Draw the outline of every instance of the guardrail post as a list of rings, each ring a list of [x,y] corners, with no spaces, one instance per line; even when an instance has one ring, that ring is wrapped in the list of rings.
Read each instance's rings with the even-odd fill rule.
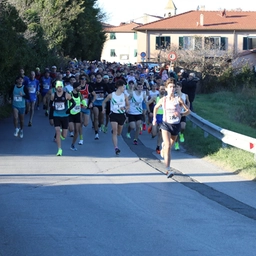
[[[227,144],[223,142],[222,143],[222,148],[227,148]]]

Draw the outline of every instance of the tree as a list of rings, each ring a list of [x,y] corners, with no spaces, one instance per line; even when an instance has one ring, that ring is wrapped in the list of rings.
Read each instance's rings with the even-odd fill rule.
[[[76,19],[71,22],[71,25],[67,33],[67,37],[63,44],[64,54],[69,56],[76,57],[80,58],[84,60],[91,60],[100,59],[101,54],[103,47],[103,45],[106,39],[105,33],[102,26],[102,22],[106,14],[101,13],[100,9],[95,6],[96,0],[84,0],[82,6],[84,11],[79,14]]]

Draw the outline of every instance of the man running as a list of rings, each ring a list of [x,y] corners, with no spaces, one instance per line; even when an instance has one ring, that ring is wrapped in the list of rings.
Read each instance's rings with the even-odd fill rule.
[[[105,99],[102,104],[102,110],[103,114],[105,113],[106,109],[106,104],[109,100],[110,102],[110,112],[109,116],[112,129],[112,139],[115,150],[116,155],[120,155],[120,150],[118,146],[118,141],[117,137],[121,134],[126,118],[125,112],[129,109],[129,104],[128,97],[124,94],[125,88],[125,82],[121,79],[116,81],[116,86],[117,90],[116,91],[109,94],[108,95]]]

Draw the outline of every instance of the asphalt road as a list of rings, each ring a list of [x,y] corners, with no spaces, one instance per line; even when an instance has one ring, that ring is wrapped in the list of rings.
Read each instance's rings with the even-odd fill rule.
[[[70,151],[71,138],[67,138],[63,143],[63,157],[56,157],[57,148],[53,141],[54,129],[49,124],[42,110],[36,112],[32,127],[27,127],[28,117],[26,119],[23,139],[13,137],[14,130],[11,118],[0,121],[0,256],[75,256],[134,255],[213,256],[251,256],[256,254],[256,204],[255,199],[256,187],[254,183],[236,175],[224,171],[200,159],[187,155],[184,151],[174,152],[172,164],[177,174],[170,180],[163,174],[164,167],[160,157],[154,153],[155,143],[145,131],[141,136],[137,147],[131,141],[124,137],[119,138],[121,153],[119,157],[115,156],[111,140],[111,133],[100,134],[100,141],[94,141],[94,133],[90,123],[84,130],[84,146],[77,145],[78,151]]]

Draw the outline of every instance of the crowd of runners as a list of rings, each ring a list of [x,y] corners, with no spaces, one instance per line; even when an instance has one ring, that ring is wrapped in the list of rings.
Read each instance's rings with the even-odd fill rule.
[[[29,115],[28,127],[33,126],[34,111],[43,109],[44,113],[49,119],[50,124],[55,127],[55,134],[54,139],[57,145],[57,157],[62,155],[61,141],[68,136],[72,137],[71,150],[77,150],[76,144],[83,145],[83,130],[91,121],[95,134],[94,140],[100,140],[100,132],[111,134],[115,153],[117,156],[121,152],[118,145],[118,138],[124,127],[126,135],[134,145],[138,145],[139,135],[145,130],[152,138],[156,137],[156,152],[164,158],[167,177],[171,177],[173,173],[170,168],[171,154],[171,149],[174,144],[175,150],[179,150],[179,143],[185,141],[184,134],[186,123],[186,117],[190,112],[195,95],[197,81],[194,73],[187,74],[185,70],[180,70],[178,74],[171,70],[169,64],[164,64],[158,69],[154,68],[150,69],[142,64],[129,65],[116,63],[94,62],[82,61],[84,62],[71,61],[65,71],[59,70],[55,65],[42,71],[38,67],[27,75],[22,67],[16,79],[14,86],[10,92],[10,100],[12,100],[14,125],[15,129],[14,136],[24,138],[24,115]]]

